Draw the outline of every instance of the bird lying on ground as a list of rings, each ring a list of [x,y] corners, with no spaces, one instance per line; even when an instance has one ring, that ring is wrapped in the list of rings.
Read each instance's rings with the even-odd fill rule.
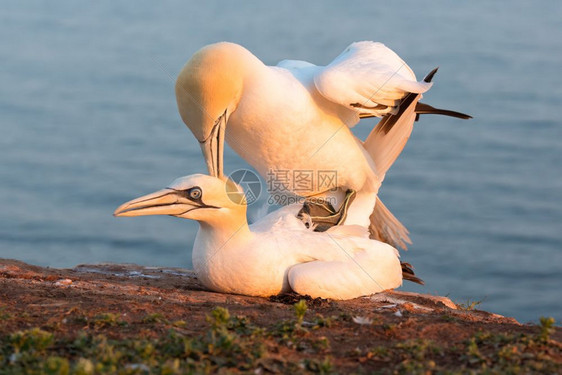
[[[402,283],[402,268],[397,250],[388,244],[368,238],[368,229],[353,225],[338,225],[324,232],[314,232],[295,216],[303,205],[295,204],[278,209],[252,225],[247,224],[245,196],[241,188],[231,181],[205,175],[197,174],[176,179],[167,188],[133,200],[122,205],[114,212],[115,216],[168,215],[199,221],[200,226],[193,248],[193,265],[198,278],[206,287],[214,291],[255,296],[269,296],[287,292],[294,292],[316,298],[349,299],[399,287]]]

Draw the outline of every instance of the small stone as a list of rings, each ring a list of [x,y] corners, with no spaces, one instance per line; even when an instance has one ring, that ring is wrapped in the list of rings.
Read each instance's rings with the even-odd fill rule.
[[[58,280],[55,284],[57,286],[68,286],[72,284],[74,282],[70,279],[60,279],[62,280]]]
[[[361,325],[371,325],[373,321],[371,318],[365,317],[357,316],[352,318],[353,322],[354,322]]]

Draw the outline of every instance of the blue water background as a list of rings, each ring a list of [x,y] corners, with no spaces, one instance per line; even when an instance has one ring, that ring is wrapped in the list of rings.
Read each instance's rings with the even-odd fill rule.
[[[425,98],[428,104],[469,112],[476,118],[468,122],[436,117],[424,117],[417,125],[408,145],[388,175],[381,192],[382,199],[410,230],[414,244],[402,257],[413,264],[427,286],[404,285],[404,289],[446,295],[458,302],[484,300],[480,307],[528,322],[546,314],[562,320],[562,125],[559,118],[562,99],[562,3],[556,1],[466,2],[437,1],[430,3],[413,2],[257,1],[239,2],[137,1],[133,2],[20,1],[0,4],[0,256],[42,265],[68,268],[80,263],[126,262],[150,265],[191,267],[190,250],[198,224],[170,217],[112,218],[113,209],[125,201],[160,188],[178,176],[205,171],[199,147],[177,115],[173,80],[187,59],[202,46],[222,39],[243,44],[269,65],[288,57],[325,65],[354,40],[378,40],[395,50],[420,76],[440,65],[435,85]],[[227,149],[226,168],[229,172],[247,165]],[[367,119],[355,128],[358,136],[366,136],[374,123]]]

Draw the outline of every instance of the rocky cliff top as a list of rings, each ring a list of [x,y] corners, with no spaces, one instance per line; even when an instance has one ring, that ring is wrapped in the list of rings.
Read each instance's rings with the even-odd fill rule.
[[[548,319],[541,320],[541,325],[521,325],[514,319],[456,304],[444,297],[396,291],[392,291],[347,301],[335,301],[290,295],[262,298],[214,293],[204,290],[191,270],[110,264],[80,265],[72,269],[56,269],[33,266],[17,261],[0,259],[0,368],[7,373],[21,373],[22,368],[54,373],[167,373],[232,371],[257,373],[340,372],[424,373],[444,370],[464,372],[511,371],[555,373],[562,370],[562,331]]]

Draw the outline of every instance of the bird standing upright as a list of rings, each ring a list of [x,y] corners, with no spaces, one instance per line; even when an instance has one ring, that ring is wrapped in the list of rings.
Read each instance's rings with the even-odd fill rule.
[[[414,73],[399,56],[381,43],[367,42],[353,43],[328,66],[317,66],[304,61],[284,60],[276,66],[267,66],[245,48],[236,44],[223,42],[210,45],[196,52],[183,68],[176,81],[176,97],[181,118],[200,143],[210,175],[219,177],[223,176],[223,150],[225,138],[230,146],[262,175],[284,191],[310,199],[319,197],[332,198],[333,206],[328,208],[328,213],[339,214],[346,224],[355,224],[371,228],[372,237],[403,247],[409,242],[408,232],[377,198],[378,191],[387,170],[399,155],[407,141],[418,113],[438,113],[464,118],[470,117],[456,112],[440,110],[417,102],[433,83],[416,81]],[[360,117],[385,116],[364,142],[355,137],[350,129],[357,124]],[[301,184],[296,172],[311,172],[312,183]],[[336,178],[322,180],[320,174],[327,171]]]

